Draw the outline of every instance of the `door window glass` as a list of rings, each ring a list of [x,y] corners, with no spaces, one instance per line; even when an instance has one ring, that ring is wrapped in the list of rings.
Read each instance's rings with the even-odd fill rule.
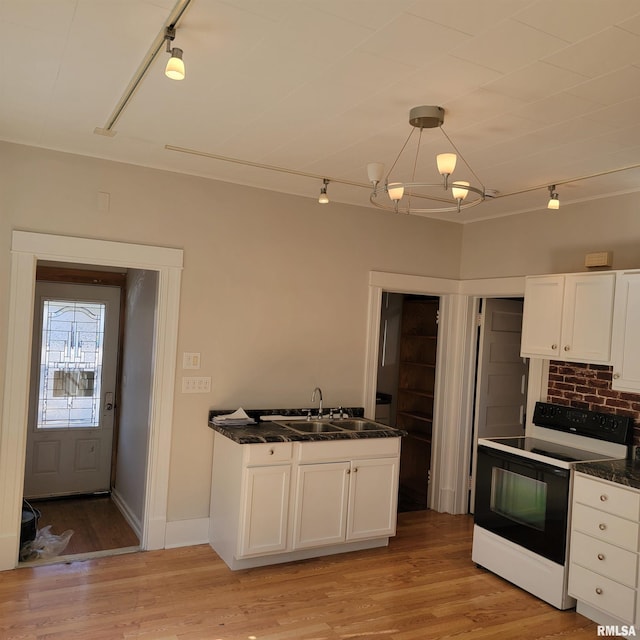
[[[101,381],[106,304],[102,303],[76,302],[44,299],[43,306],[37,425],[38,429],[56,428],[99,427],[100,413]]]
[[[498,467],[492,467],[491,499],[490,506],[491,510],[515,522],[541,531],[545,529],[547,495],[547,484],[541,481]]]

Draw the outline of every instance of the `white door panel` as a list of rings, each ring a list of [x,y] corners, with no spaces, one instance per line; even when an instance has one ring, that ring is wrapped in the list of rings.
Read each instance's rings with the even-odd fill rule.
[[[519,436],[524,435],[528,363],[520,355],[523,302],[519,300],[497,299],[485,299],[480,330],[476,390],[474,439],[472,457],[472,476],[475,480],[475,472],[478,438]],[[475,486],[471,485],[471,512],[475,495]]]
[[[108,491],[110,487],[111,462],[118,349],[120,289],[114,287],[38,282],[36,286],[29,421],[25,475],[24,495],[30,498]]]

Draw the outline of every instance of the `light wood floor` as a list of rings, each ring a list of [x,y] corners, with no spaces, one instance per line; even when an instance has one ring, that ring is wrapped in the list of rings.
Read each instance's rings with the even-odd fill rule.
[[[87,497],[48,500],[30,501],[42,514],[38,524],[39,530],[51,524],[51,533],[58,535],[71,528],[74,532],[63,554],[70,555],[88,553],[137,546],[139,542],[135,534],[109,496]]]
[[[398,534],[389,547],[232,573],[207,545],[118,556],[57,565],[18,569],[0,574],[0,639],[5,640],[101,640],[105,639],[184,640],[433,640],[442,638],[508,640],[594,640],[597,626],[573,611],[559,611],[476,566],[471,561],[472,517],[447,515],[426,511],[399,514]]]

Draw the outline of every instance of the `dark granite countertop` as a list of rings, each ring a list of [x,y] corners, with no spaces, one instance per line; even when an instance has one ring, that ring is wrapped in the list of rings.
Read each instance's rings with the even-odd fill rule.
[[[626,459],[595,462],[583,462],[575,465],[575,470],[582,473],[613,482],[635,489],[640,489],[640,460]]]
[[[209,428],[240,444],[251,444],[273,442],[318,441],[345,440],[397,437],[407,435],[406,431],[383,425],[380,430],[323,432],[319,433],[299,433],[275,422],[262,420],[262,416],[274,415],[293,416],[305,416],[308,409],[272,409],[268,410],[247,410],[246,414],[258,421],[255,425],[239,426],[225,426],[211,422],[214,416],[232,412],[228,411],[209,411]],[[351,408],[343,409],[345,415],[351,418],[362,418],[364,414],[363,408]]]
[[[299,433],[273,422],[261,422],[255,425],[234,427],[217,425],[210,422],[209,427],[239,444],[250,444],[272,442],[319,441],[346,440],[397,437],[405,436],[407,432],[387,426],[383,429],[372,431],[344,431],[313,433]]]

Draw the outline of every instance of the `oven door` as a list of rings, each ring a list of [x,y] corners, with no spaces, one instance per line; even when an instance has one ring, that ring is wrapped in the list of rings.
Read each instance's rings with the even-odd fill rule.
[[[571,471],[481,445],[478,449],[476,484],[475,523],[479,526],[561,565],[565,563],[570,477]]]

